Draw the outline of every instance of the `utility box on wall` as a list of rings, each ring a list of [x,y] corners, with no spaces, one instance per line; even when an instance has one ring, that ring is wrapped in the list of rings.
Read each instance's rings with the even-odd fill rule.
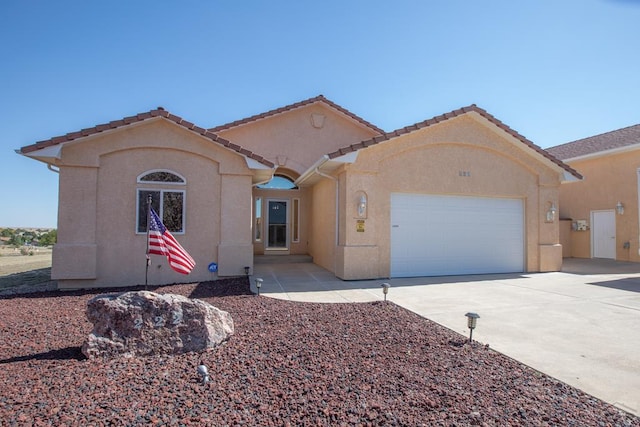
[[[587,221],[585,220],[577,220],[573,222],[572,227],[573,231],[585,231],[589,230],[589,226]]]

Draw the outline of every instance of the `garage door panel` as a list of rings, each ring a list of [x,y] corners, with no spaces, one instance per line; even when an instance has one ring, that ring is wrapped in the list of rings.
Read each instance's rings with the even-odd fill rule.
[[[472,197],[446,196],[406,194],[392,194],[391,213],[391,277],[400,277],[511,272],[523,271],[524,258],[523,209],[521,200]]]

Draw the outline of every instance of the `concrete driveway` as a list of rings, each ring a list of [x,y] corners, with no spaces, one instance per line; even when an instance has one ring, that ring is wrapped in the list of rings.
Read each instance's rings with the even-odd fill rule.
[[[256,264],[253,278],[260,277],[264,280],[260,294],[275,298],[297,301],[332,303],[377,301],[383,298],[381,284],[386,281],[392,285],[387,298],[395,303],[464,335],[468,336],[465,313],[472,311],[481,315],[472,338],[504,354],[631,413],[640,416],[640,264],[600,260],[566,259],[562,272],[546,273],[439,277],[362,281],[341,281],[331,273],[312,263]]]

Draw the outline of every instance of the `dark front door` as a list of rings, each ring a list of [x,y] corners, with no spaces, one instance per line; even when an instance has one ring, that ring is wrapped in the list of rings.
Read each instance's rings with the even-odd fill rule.
[[[288,202],[285,200],[268,200],[267,249],[277,249],[284,250],[288,249]]]

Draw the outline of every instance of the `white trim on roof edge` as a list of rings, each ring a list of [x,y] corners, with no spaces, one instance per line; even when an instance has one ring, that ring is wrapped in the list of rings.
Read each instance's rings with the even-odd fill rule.
[[[297,185],[301,185],[310,179],[315,175],[323,175],[320,173],[323,166],[334,166],[330,170],[334,170],[341,164],[350,163],[354,163],[357,159],[359,151],[353,151],[332,159],[328,155],[324,155],[303,173],[294,183]]]
[[[23,155],[27,157],[36,158],[47,158],[60,159],[61,152],[62,146],[65,143],[60,143],[55,145],[46,147],[41,149],[32,151],[27,153],[23,153],[19,150],[16,150],[17,153]]]
[[[237,153],[236,151],[237,154],[242,155],[245,159],[248,168],[251,169],[269,169],[269,170],[273,169],[261,163],[254,159],[242,154],[243,153]]]

